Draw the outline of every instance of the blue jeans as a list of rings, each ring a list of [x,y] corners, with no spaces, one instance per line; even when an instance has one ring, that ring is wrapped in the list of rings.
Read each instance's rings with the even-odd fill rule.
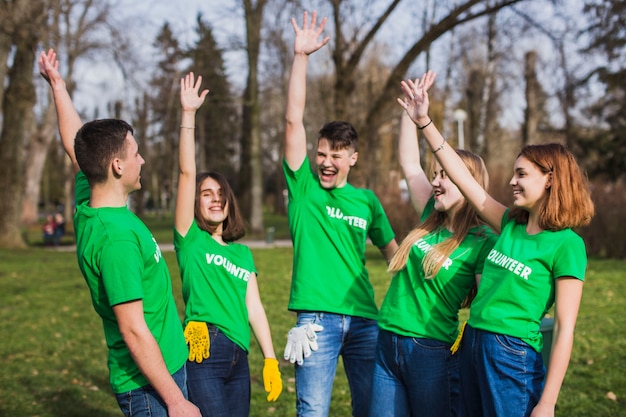
[[[245,417],[249,416],[251,395],[250,376],[247,352],[242,349],[225,336],[222,332],[213,325],[209,325],[210,351],[210,356],[199,364],[194,361],[188,361],[186,366],[188,375],[187,381],[190,401],[199,407],[203,417]]]
[[[432,339],[407,337],[380,329],[376,354],[376,364],[374,369],[373,388],[370,415],[380,417],[422,416],[427,417],[447,417],[456,416],[460,405],[459,390],[459,364],[458,355],[452,355],[450,351],[451,344]]]
[[[317,333],[318,349],[305,359],[303,365],[295,365],[296,391],[296,409],[298,417],[324,417],[328,415],[334,378],[339,357],[341,354],[351,392],[353,417],[369,417],[369,408],[375,349],[378,332],[377,321],[358,317],[327,313],[299,312],[297,325],[312,323],[320,324],[325,328]]]
[[[467,325],[464,334],[461,349],[461,376],[462,416],[507,417],[528,417],[538,402],[542,392],[545,371],[541,354],[518,338],[475,329]]]
[[[116,398],[119,406],[124,416],[129,417],[167,417],[168,413],[164,402],[151,385],[147,385],[124,393],[116,394]],[[184,366],[172,375],[173,379],[187,398],[186,375]]]

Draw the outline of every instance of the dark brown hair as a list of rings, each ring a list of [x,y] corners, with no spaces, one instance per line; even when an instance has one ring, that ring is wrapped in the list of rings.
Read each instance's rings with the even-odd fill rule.
[[[342,121],[333,121],[325,124],[320,130],[318,134],[318,141],[321,139],[327,139],[330,143],[331,150],[351,149],[357,152],[358,150],[358,136],[356,130],[350,123]]]
[[[245,235],[245,223],[241,214],[233,191],[225,177],[219,173],[215,172],[206,172],[196,175],[196,192],[194,212],[196,221],[199,227],[211,234],[215,232],[217,225],[211,224],[200,215],[200,199],[202,183],[209,177],[215,180],[219,185],[221,189],[221,205],[223,209],[228,202],[228,213],[222,224],[222,239],[226,242],[232,242],[237,240]]]
[[[127,122],[117,119],[101,119],[85,123],[78,131],[75,138],[74,148],[77,162],[81,170],[85,175],[91,185],[105,182],[108,177],[111,161],[117,157],[123,157],[126,144],[125,140],[128,133],[134,134],[133,129]]]

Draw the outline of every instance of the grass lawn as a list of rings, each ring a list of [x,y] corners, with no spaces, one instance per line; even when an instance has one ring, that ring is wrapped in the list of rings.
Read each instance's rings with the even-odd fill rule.
[[[0,393],[0,416],[77,417],[117,417],[121,415],[109,386],[106,364],[106,349],[100,322],[91,305],[87,288],[76,264],[74,253],[33,247],[26,250],[0,250]],[[626,322],[622,316],[626,302],[626,261],[592,259],[590,263],[571,364],[559,400],[557,416],[626,416]],[[281,357],[288,329],[295,323],[295,315],[287,311],[292,253],[291,248],[253,249],[259,274],[259,286],[272,328],[276,354]],[[250,354],[252,381],[252,416],[295,416],[295,395],[293,366],[281,360],[284,390],[277,403],[266,403],[262,380],[262,358],[258,347],[253,341]],[[376,290],[378,302],[382,301],[389,279],[381,256],[374,247],[368,250],[368,264]],[[350,416],[350,397],[346,379],[340,367],[334,389],[330,416]],[[165,256],[171,271],[175,295],[181,314],[183,309],[179,276],[174,253],[166,251]]]

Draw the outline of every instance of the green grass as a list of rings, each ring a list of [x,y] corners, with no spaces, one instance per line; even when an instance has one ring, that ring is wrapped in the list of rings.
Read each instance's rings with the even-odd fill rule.
[[[101,324],[91,305],[87,288],[76,264],[74,253],[33,247],[27,250],[0,250],[0,393],[0,416],[77,417],[119,417],[120,413],[108,383],[106,352]],[[557,416],[592,416],[596,417],[626,415],[626,330],[623,314],[626,303],[626,261],[591,259],[578,324],[572,360],[559,400]],[[295,323],[295,315],[287,311],[292,251],[289,247],[253,250],[259,274],[259,286],[272,329],[276,354],[281,357],[288,329]],[[252,416],[295,416],[295,390],[293,365],[280,360],[285,390],[276,403],[266,403],[262,380],[262,359],[258,346],[253,342],[250,354],[252,385]],[[330,416],[350,416],[350,394],[345,376],[340,368],[334,387]],[[389,281],[382,258],[376,249],[369,248],[368,263],[380,304]],[[171,271],[176,300],[182,314],[180,280],[174,254],[168,251],[165,256]],[[615,393],[616,401],[607,398],[609,392]]]

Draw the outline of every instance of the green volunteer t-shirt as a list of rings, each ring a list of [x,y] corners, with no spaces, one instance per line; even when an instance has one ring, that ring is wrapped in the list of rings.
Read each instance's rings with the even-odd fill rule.
[[[521,338],[538,352],[542,351],[543,341],[540,329],[541,320],[554,303],[556,279],[569,276],[583,281],[587,263],[585,244],[581,237],[570,229],[555,231],[546,230],[534,235],[529,235],[526,231],[526,225],[517,223],[508,217],[508,209],[502,220],[502,233],[496,244],[487,257],[477,295],[471,307],[469,323],[472,327],[500,334]]]
[[[307,157],[298,170],[292,171],[284,160],[283,165],[289,197],[288,216],[294,252],[289,310],[320,311],[376,319],[377,313],[373,290],[366,267],[365,251],[368,236],[377,247],[383,247],[393,240],[394,234],[380,202],[371,190],[356,188],[349,184],[340,188],[324,189],[310,167],[309,161]]]
[[[395,274],[382,304],[379,316],[379,326],[383,329],[403,336],[433,339],[452,344],[458,335],[458,311],[461,304],[474,284],[476,275],[481,274],[486,257],[498,238],[487,226],[477,226],[470,229],[467,235],[456,250],[452,252],[433,279],[426,279],[422,266],[423,259],[433,246],[451,237],[453,233],[442,227],[420,238],[411,248],[407,261],[406,267]],[[422,216],[422,222],[433,212],[434,199],[430,198]]]
[[[106,342],[108,347],[108,365],[110,373],[110,383],[115,393],[123,393],[149,384],[135,363],[120,333],[118,324],[112,309],[115,305],[136,300],[142,300],[146,323],[159,346],[168,370],[173,374],[183,366],[188,355],[185,341],[172,290],[170,274],[157,242],[143,222],[125,207],[93,208],[89,206],[90,190],[84,174],[80,171],[76,177],[76,209],[74,223],[78,264],[89,287],[94,308],[102,320]]]
[[[195,220],[184,238],[175,229],[174,234],[174,245],[181,273],[183,297],[185,304],[185,325],[190,321],[198,321],[213,324],[231,340],[243,349],[249,352],[250,338],[250,331],[247,308],[245,299],[249,278],[256,270],[250,249],[244,245],[233,243],[224,246],[215,241],[209,233],[200,229]]]

